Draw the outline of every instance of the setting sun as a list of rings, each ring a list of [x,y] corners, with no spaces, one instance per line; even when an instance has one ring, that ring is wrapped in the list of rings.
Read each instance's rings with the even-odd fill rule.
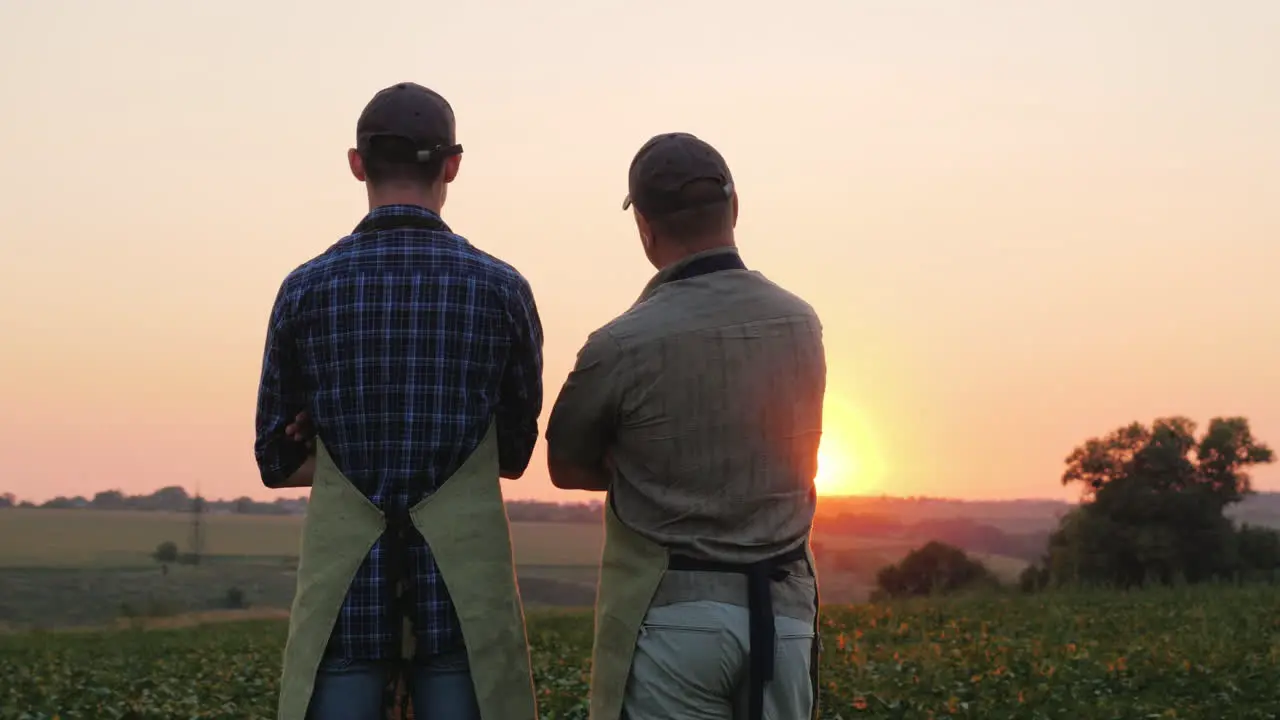
[[[818,453],[818,466],[814,481],[818,494],[826,496],[850,495],[874,492],[880,486],[884,470],[877,441],[859,412],[829,392],[824,404],[824,430]]]
[[[814,481],[817,492],[821,495],[836,495],[853,494],[856,482],[853,465],[838,448],[824,438],[818,452],[817,472]]]

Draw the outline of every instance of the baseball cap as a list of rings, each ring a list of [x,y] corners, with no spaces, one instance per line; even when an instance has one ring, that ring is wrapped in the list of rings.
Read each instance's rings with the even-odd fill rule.
[[[417,83],[401,82],[379,91],[364,108],[357,122],[357,151],[364,155],[369,150],[373,137],[397,137],[408,141],[414,149],[412,154],[402,158],[406,162],[427,162],[437,157],[460,154],[463,148],[456,143],[454,113],[449,103],[439,94]]]
[[[629,170],[629,192],[621,206],[625,210],[634,205],[642,213],[660,215],[721,201],[730,197],[733,192],[733,179],[726,162],[719,152],[709,144],[689,133],[675,132],[655,135],[643,145],[634,157]],[[681,192],[692,183],[708,180],[717,183],[723,191],[723,198],[717,193],[693,197]]]

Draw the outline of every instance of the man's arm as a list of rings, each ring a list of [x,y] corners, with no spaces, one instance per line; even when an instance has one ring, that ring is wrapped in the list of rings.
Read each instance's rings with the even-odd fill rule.
[[[314,455],[309,455],[305,460],[302,465],[282,482],[268,486],[274,489],[299,488],[308,487],[312,487],[316,460]]]
[[[619,371],[621,356],[615,340],[604,329],[592,334],[578,354],[575,366],[569,375],[552,409],[546,434],[548,467],[553,484],[560,489],[607,491],[613,474],[608,462],[609,452],[617,430],[621,393]]]
[[[498,435],[500,476],[504,478],[516,479],[522,476],[527,467],[538,437],[538,418],[541,412],[543,399],[542,378],[543,333],[538,312],[530,286],[522,279],[509,290],[508,312],[512,325],[512,344],[501,385],[496,421]]]
[[[285,430],[305,408],[305,387],[298,361],[295,339],[293,335],[285,282],[278,292],[268,324],[257,403],[255,455],[263,483],[270,488],[307,487],[311,486],[314,461],[309,444],[293,440]]]

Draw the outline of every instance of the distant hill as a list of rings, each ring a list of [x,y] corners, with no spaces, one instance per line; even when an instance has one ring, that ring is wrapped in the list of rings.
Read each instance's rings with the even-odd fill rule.
[[[871,523],[882,522],[878,518],[892,518],[900,524],[945,519],[964,519],[993,526],[1011,532],[1028,532],[1052,530],[1061,516],[1072,509],[1076,504],[1064,501],[1041,499],[1022,499],[971,501],[956,499],[877,496],[854,496],[850,497],[823,497],[819,503],[819,516],[828,518],[843,515],[859,515]],[[1229,509],[1227,514],[1237,521],[1280,528],[1280,492],[1258,492]]]
[[[895,560],[907,548],[920,547],[932,540],[942,541],[974,554],[1002,563],[1008,568],[1039,560],[1045,552],[1049,536],[1056,528],[1060,518],[1074,507],[1072,503],[1048,500],[974,501],[927,498],[851,497],[821,499],[815,524],[814,543],[821,554],[831,557],[833,563],[867,574],[880,562]],[[1258,493],[1231,509],[1229,515],[1238,522],[1280,528],[1280,493]],[[856,550],[861,554],[858,558],[835,559],[834,555],[846,554]],[[1015,561],[1007,564],[999,558]]]
[[[1267,492],[1251,495],[1243,502],[1230,508],[1226,514],[1237,521],[1252,524],[1280,528],[1280,492]]]

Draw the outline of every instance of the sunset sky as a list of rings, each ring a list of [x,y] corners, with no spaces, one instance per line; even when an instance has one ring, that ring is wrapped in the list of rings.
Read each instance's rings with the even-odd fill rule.
[[[252,452],[255,398],[267,315],[282,277],[350,231],[366,210],[363,190],[346,169],[357,113],[377,89],[407,79],[435,88],[453,103],[466,155],[443,216],[461,235],[518,267],[532,282],[545,328],[547,412],[586,334],[625,309],[650,275],[629,214],[620,210],[630,156],[653,133],[689,130],[719,147],[733,170],[742,202],[738,238],[746,264],[810,300],[825,322],[829,371],[823,487],[828,490],[973,498],[1076,496],[1059,484],[1063,458],[1082,439],[1164,414],[1248,416],[1261,439],[1280,445],[1280,2],[1164,1],[762,1],[338,2],[117,0],[14,0],[0,3],[0,118],[5,158],[0,167],[0,490],[37,500],[116,487],[134,494],[177,483],[215,497],[276,497],[259,483]],[[549,485],[540,441],[527,477],[504,484],[508,497],[580,500]],[[1280,466],[1257,472],[1258,487],[1280,491]]]

